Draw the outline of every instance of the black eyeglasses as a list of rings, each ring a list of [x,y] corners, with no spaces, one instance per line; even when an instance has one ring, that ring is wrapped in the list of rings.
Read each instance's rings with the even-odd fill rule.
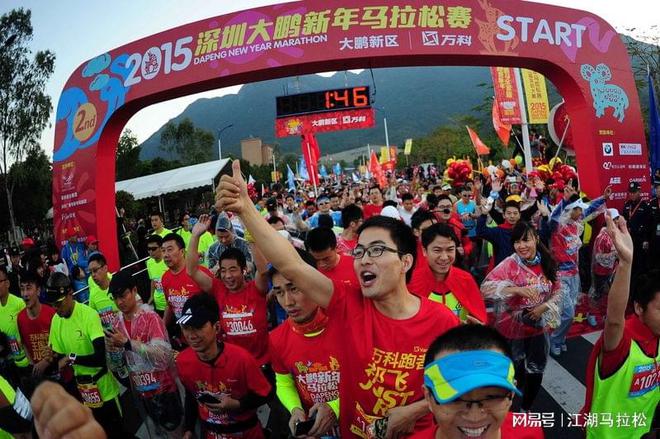
[[[469,411],[474,403],[479,409],[490,411],[501,409],[505,400],[511,400],[514,395],[510,392],[502,395],[492,395],[482,399],[476,400],[468,400],[460,398],[443,405],[455,411]]]
[[[397,250],[383,245],[376,244],[368,247],[358,246],[353,249],[351,253],[354,259],[359,260],[363,258],[365,254],[372,258],[376,258],[381,256],[386,251],[393,253],[400,254],[404,254]]]
[[[450,214],[452,211],[453,210],[449,208],[445,208],[443,209],[438,209],[437,212],[440,212],[446,214]]]

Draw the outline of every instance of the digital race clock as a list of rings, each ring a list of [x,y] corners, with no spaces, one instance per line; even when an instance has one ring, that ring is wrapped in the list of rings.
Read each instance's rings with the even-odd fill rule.
[[[351,88],[337,89],[298,94],[294,95],[280,96],[276,98],[276,114],[277,118],[290,116],[332,111],[338,111],[346,109],[361,109],[370,107],[370,95],[368,86],[360,86]]]

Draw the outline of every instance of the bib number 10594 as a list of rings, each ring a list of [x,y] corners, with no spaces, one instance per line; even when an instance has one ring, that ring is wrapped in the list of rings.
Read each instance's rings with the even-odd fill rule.
[[[150,80],[156,77],[160,72],[162,67],[164,74],[168,74],[172,71],[182,71],[190,65],[192,58],[192,50],[185,46],[193,41],[193,37],[189,36],[177,40],[173,48],[172,42],[165,43],[159,47],[154,46],[148,49],[144,54],[135,53],[131,54],[125,64],[130,70],[128,76],[124,82],[124,86],[128,87],[138,83],[143,79]]]

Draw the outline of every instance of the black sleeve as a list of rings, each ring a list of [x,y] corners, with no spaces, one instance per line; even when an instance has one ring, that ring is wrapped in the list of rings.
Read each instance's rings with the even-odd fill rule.
[[[81,355],[76,357],[75,363],[82,366],[93,367],[103,367],[106,365],[105,350],[105,341],[103,337],[98,337],[92,341],[94,353],[89,355]]]
[[[504,218],[502,213],[501,213],[493,206],[489,213],[489,214],[493,220],[496,224],[500,225],[504,223]]]
[[[241,410],[250,410],[255,409],[269,402],[274,394],[274,387],[268,395],[264,396],[259,395],[253,392],[250,392],[244,397],[239,400]]]
[[[198,404],[192,392],[186,389],[184,401],[184,432],[189,431],[194,432],[198,416]]]

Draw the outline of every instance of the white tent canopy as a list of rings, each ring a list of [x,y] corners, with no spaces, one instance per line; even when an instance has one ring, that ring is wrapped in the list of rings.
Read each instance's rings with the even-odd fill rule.
[[[144,199],[152,197],[157,197],[166,194],[206,186],[213,186],[215,178],[220,172],[229,159],[223,159],[184,167],[141,177],[116,182],[115,187],[115,191],[124,191],[133,195],[136,200]]]

